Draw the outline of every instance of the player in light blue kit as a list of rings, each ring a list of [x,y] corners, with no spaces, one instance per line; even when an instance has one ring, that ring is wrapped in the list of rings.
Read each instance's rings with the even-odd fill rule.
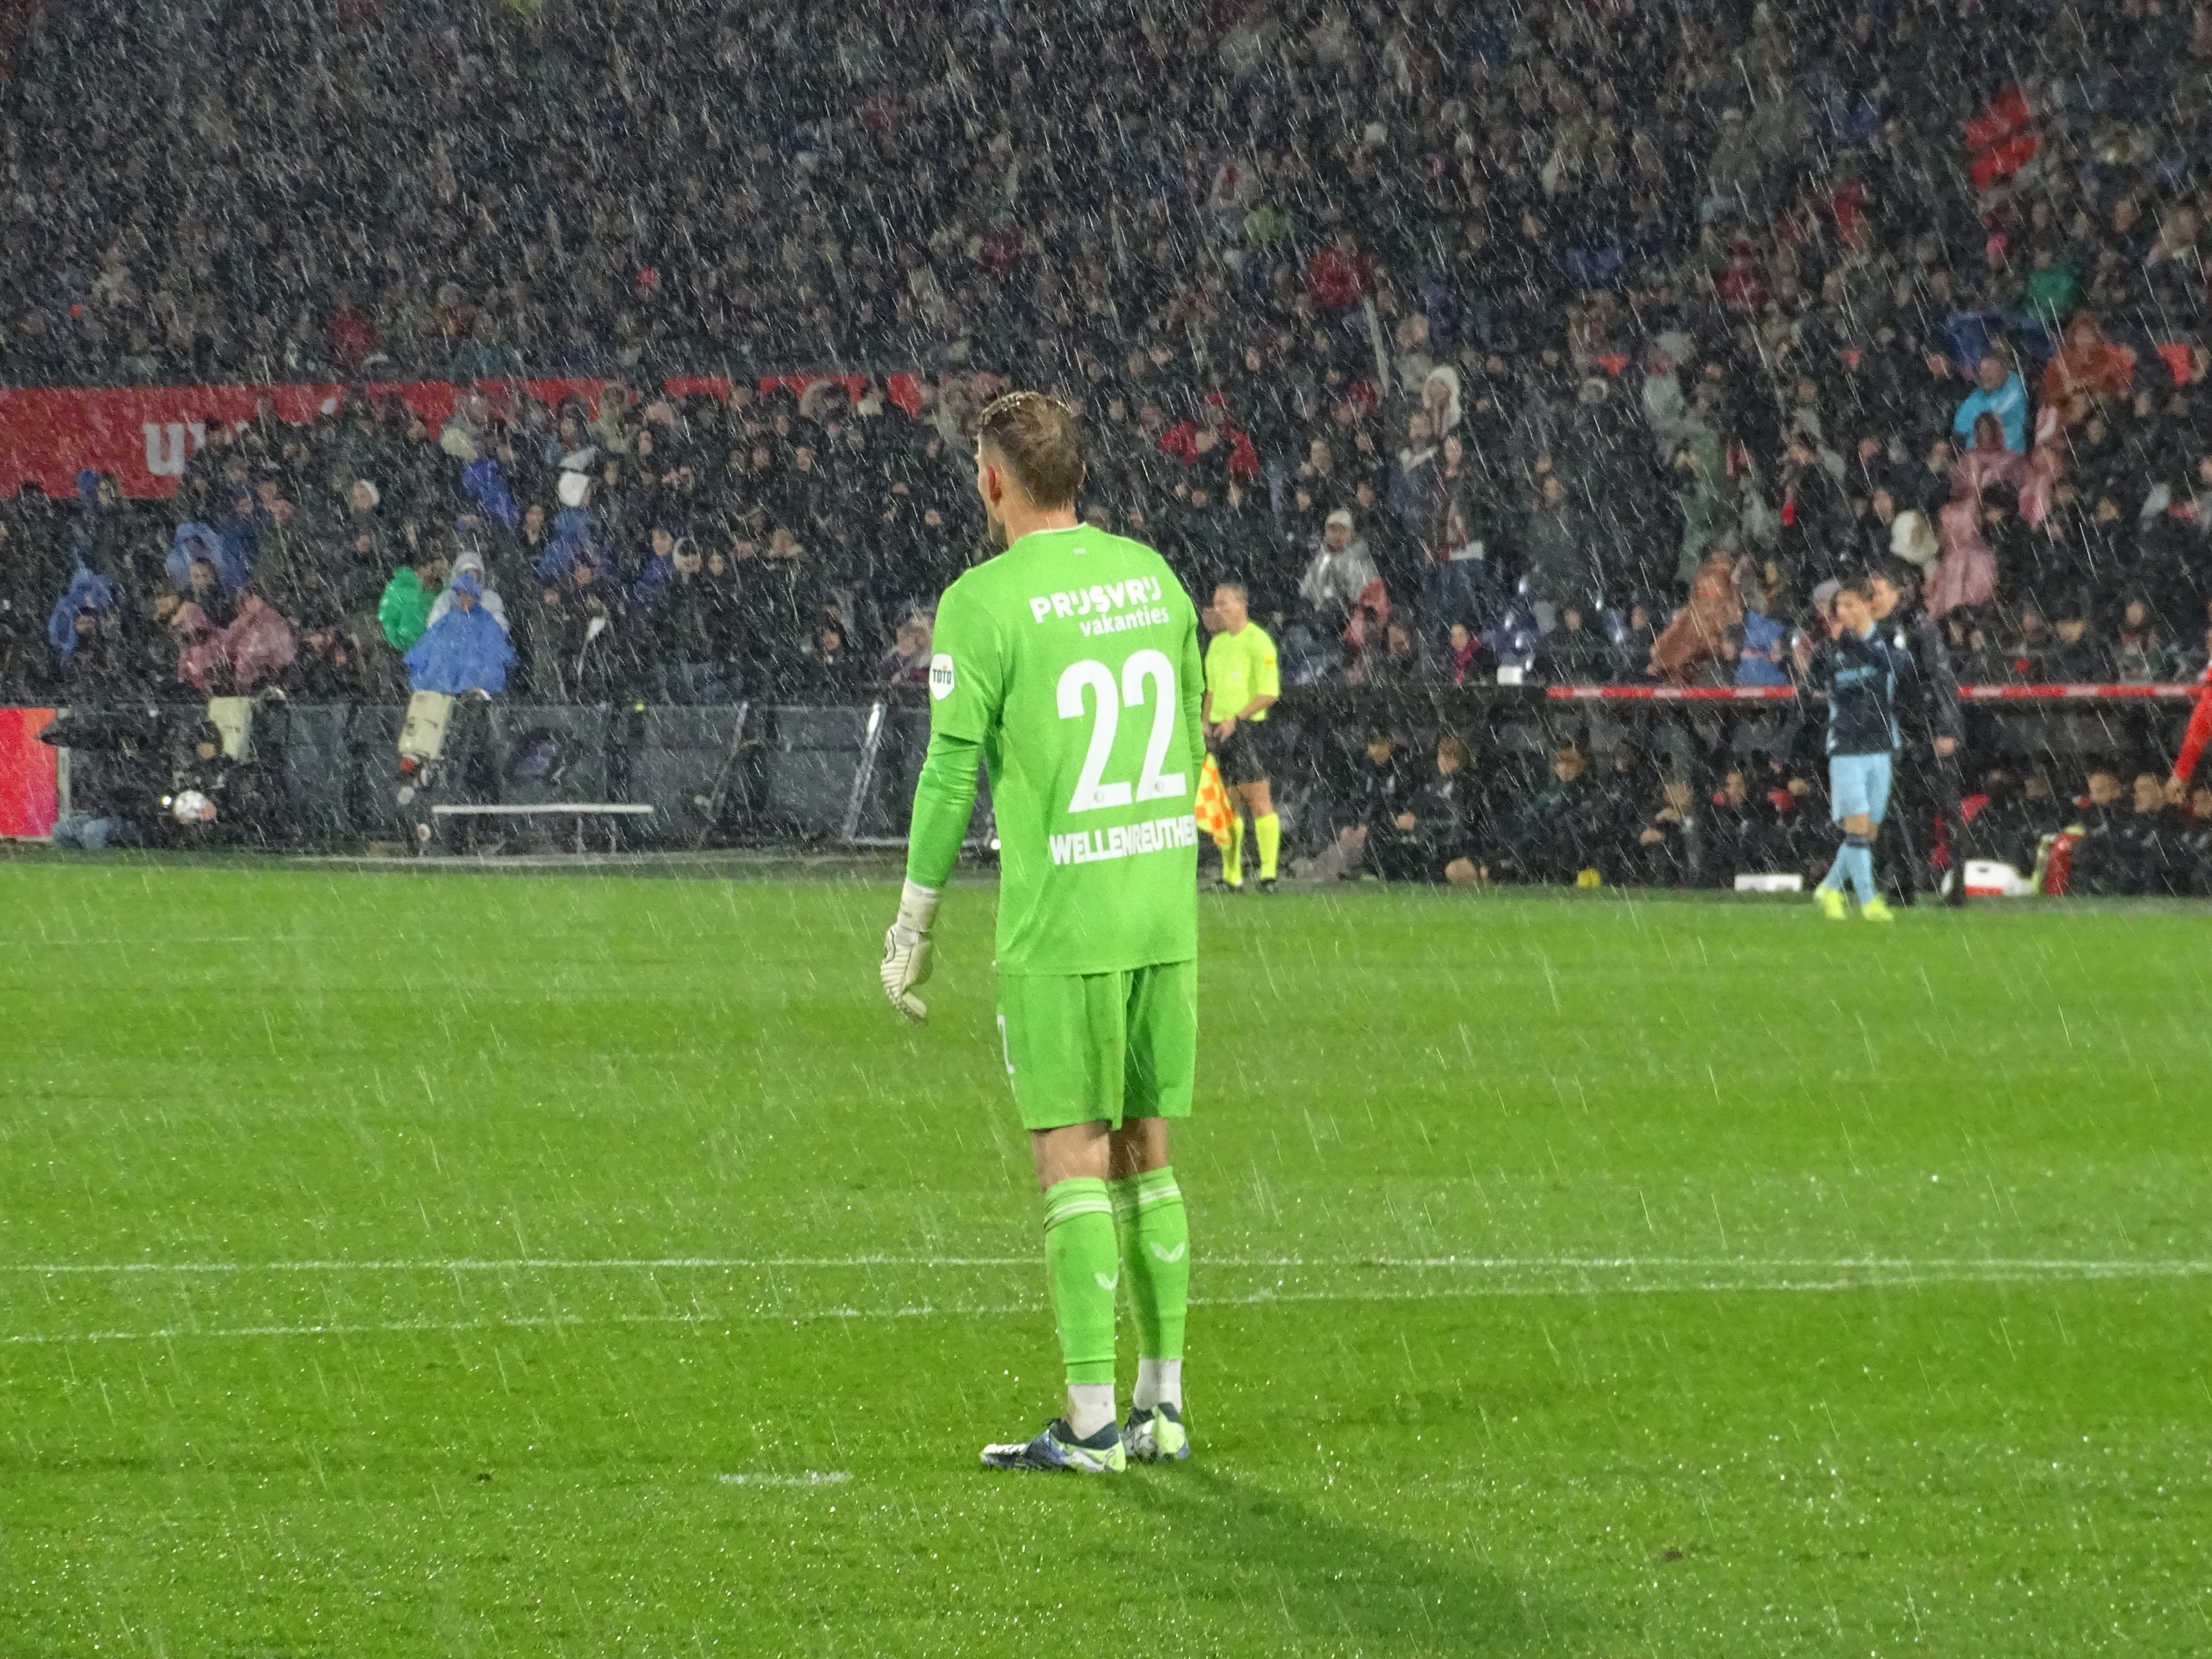
[[[1844,890],[1847,882],[1857,899],[1860,916],[1870,921],[1893,922],[1893,914],[1875,888],[1871,849],[1887,807],[1900,737],[1894,712],[1900,682],[1912,674],[1911,659],[1876,632],[1869,585],[1863,579],[1844,583],[1835,599],[1836,635],[1821,650],[1813,664],[1813,683],[1829,693],[1827,734],[1832,817],[1844,830],[1844,845],[1814,895],[1820,909],[1830,920],[1844,921],[1849,914]]]

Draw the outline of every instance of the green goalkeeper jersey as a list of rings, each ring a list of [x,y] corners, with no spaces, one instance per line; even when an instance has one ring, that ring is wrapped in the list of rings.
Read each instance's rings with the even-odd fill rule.
[[[980,744],[992,792],[1002,867],[997,933],[998,969],[1004,975],[1091,975],[1194,959],[1196,950],[1194,799],[1204,751],[1199,718],[1202,684],[1195,609],[1159,555],[1140,544],[1080,526],[1025,535],[1004,553],[966,572],[945,592],[937,614],[929,677],[933,736]]]

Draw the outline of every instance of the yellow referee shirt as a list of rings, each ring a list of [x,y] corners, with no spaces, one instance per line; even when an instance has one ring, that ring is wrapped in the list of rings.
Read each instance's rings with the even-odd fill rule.
[[[1280,690],[1276,645],[1259,625],[1249,622],[1236,634],[1224,631],[1214,635],[1206,650],[1204,666],[1212,720],[1216,722],[1240,714],[1255,696],[1279,696]],[[1249,717],[1255,723],[1267,719],[1266,709]]]

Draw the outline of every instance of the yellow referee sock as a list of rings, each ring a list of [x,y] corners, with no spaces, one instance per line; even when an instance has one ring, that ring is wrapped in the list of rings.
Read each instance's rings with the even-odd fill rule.
[[[1241,815],[1233,818],[1227,842],[1222,851],[1222,880],[1230,886],[1240,886],[1243,880],[1242,859],[1244,836],[1243,820]]]
[[[1255,817],[1254,824],[1259,861],[1259,878],[1264,882],[1276,879],[1281,831],[1279,815],[1271,812],[1264,817]]]

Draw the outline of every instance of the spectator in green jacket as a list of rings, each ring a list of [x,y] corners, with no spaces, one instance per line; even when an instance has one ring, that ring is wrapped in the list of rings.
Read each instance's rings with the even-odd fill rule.
[[[381,592],[377,615],[383,634],[394,650],[404,655],[427,631],[432,608],[447,568],[444,556],[426,552],[411,566],[403,566],[392,576]]]
[[[2031,244],[2032,270],[2026,282],[2022,298],[2027,309],[2037,316],[2053,334],[2058,333],[2063,318],[2071,314],[2081,296],[2081,281],[2052,233],[2040,233]]]

